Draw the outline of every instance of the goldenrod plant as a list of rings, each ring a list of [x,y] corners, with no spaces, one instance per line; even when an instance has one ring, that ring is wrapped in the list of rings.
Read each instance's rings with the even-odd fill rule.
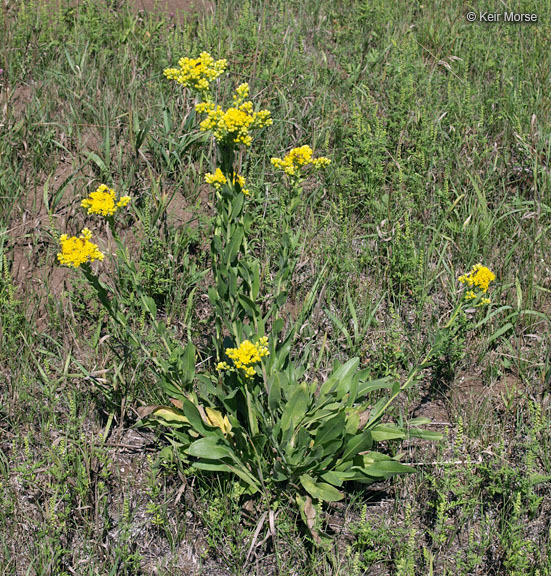
[[[540,20],[525,26],[466,22],[463,3],[280,1],[198,3],[171,16],[162,13],[164,1],[139,12],[128,2],[4,1],[0,15],[0,335],[0,574],[179,574],[192,564],[197,573],[325,575],[396,574],[550,574],[549,512],[551,505],[551,287],[548,255],[551,249],[551,106],[541,83],[551,66],[550,26],[542,0],[531,3]],[[304,474],[327,484],[314,464],[311,471],[292,472],[291,447],[276,455],[271,431],[258,460],[267,477],[275,459],[292,479],[268,483],[269,502],[235,473],[192,469],[197,458],[184,452],[200,437],[182,418],[185,397],[196,407],[209,435],[215,426],[222,442],[236,452],[248,427],[247,392],[254,404],[277,397],[276,374],[283,373],[279,407],[258,417],[259,434],[277,424],[295,386],[326,383],[337,360],[343,365],[356,356],[363,382],[384,378],[410,387],[396,396],[378,422],[404,428],[414,415],[432,418],[424,428],[444,435],[441,442],[407,438],[373,443],[373,448],[416,470],[369,485],[344,481],[340,503],[317,502],[296,479]],[[236,338],[223,320],[219,339],[207,288],[215,286],[210,245],[217,218],[216,182],[220,193],[241,185],[246,233],[237,261],[259,266],[259,291],[255,302],[265,326],[263,335],[244,312],[243,333]],[[235,144],[234,179],[222,170],[219,146],[195,105],[209,101],[227,112],[241,83],[248,83],[252,111],[270,110],[273,125],[249,130],[251,145]],[[81,258],[77,268],[59,263],[62,233],[84,245],[84,228],[104,260]],[[204,49],[213,59],[181,72],[208,81],[208,94],[162,75],[184,56],[196,61]],[[109,213],[125,194],[132,200],[107,217],[80,205],[105,184]],[[364,406],[360,429],[380,399],[390,400],[394,391],[382,388],[357,399],[352,407]],[[486,289],[458,280],[479,263],[497,276]],[[315,549],[296,502],[297,494],[312,530],[331,536],[331,548]],[[331,162],[326,168],[303,162],[309,153],[290,153],[305,146]],[[199,71],[226,57],[226,69],[214,79]],[[249,470],[258,469],[250,443],[239,456]],[[293,157],[294,176],[270,161]],[[238,387],[231,409],[219,399]],[[180,447],[172,430],[190,436]],[[104,308],[85,271],[113,313]],[[303,420],[312,438],[317,424]],[[431,349],[426,369],[418,369]]]
[[[395,399],[414,385],[439,352],[439,339],[402,383],[389,377],[371,381],[368,370],[360,370],[358,357],[344,363],[334,362],[333,370],[322,383],[310,376],[295,347],[296,325],[285,330],[280,313],[287,300],[286,286],[294,270],[299,233],[292,232],[293,215],[302,201],[302,185],[309,169],[322,170],[331,165],[328,158],[316,156],[308,144],[291,150],[282,158],[272,157],[271,162],[288,183],[289,200],[281,214],[281,242],[275,288],[267,305],[260,306],[262,266],[248,242],[254,222],[248,204],[256,202],[254,188],[238,171],[235,159],[248,151],[258,135],[273,123],[269,110],[258,109],[249,98],[249,85],[238,85],[231,106],[225,109],[217,101],[211,85],[226,71],[226,60],[215,60],[205,51],[198,59],[182,58],[177,69],[165,69],[165,76],[187,88],[195,100],[195,111],[207,117],[199,123],[199,130],[210,133],[217,150],[215,167],[203,177],[212,189],[216,212],[210,246],[212,282],[207,294],[214,314],[213,354],[215,361],[200,373],[196,373],[196,349],[190,340],[185,347],[175,340],[166,324],[158,319],[155,302],[140,289],[136,268],[116,230],[115,213],[130,203],[128,195],[116,200],[116,192],[103,184],[81,204],[89,213],[106,219],[117,247],[117,261],[132,279],[137,298],[167,350],[165,359],[152,355],[133,329],[114,288],[107,285],[93,272],[92,263],[105,258],[85,228],[79,238],[61,236],[60,263],[81,269],[114,320],[124,329],[132,342],[150,357],[170,405],[148,407],[142,413],[150,422],[165,425],[182,460],[193,470],[236,475],[245,493],[262,495],[268,506],[277,494],[286,493],[297,504],[317,543],[322,542],[315,525],[312,502],[330,502],[344,499],[344,486],[348,481],[367,484],[399,474],[414,472],[412,467],[378,448],[380,442],[400,441],[409,436],[435,440],[441,436],[422,427],[429,422],[427,418],[394,421],[389,411]],[[458,280],[477,290],[475,297],[486,293],[495,275],[479,264]],[[443,331],[451,331],[456,318],[472,298],[470,291],[457,305]],[[311,305],[313,295],[303,308]]]

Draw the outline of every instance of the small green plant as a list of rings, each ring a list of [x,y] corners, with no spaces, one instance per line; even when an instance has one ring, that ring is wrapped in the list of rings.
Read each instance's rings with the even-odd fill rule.
[[[412,511],[411,506],[407,506],[405,514],[405,521],[406,527],[410,525],[406,536],[405,543],[402,544],[396,563],[396,576],[414,576],[416,564],[418,547],[417,542],[417,531],[414,525],[411,525],[411,519]]]
[[[521,519],[522,513],[522,495],[518,491],[514,496],[512,504],[512,512],[502,532],[502,544],[506,552],[503,564],[509,575],[514,576],[520,576],[529,572],[533,564],[534,543],[527,538],[524,538],[524,527]]]
[[[359,520],[352,523],[350,527],[355,539],[352,549],[357,556],[356,562],[363,571],[367,570],[375,563],[385,560],[387,553],[381,543],[389,538],[388,529],[384,527],[374,527],[369,521],[367,517],[367,505],[364,504],[361,510]]]

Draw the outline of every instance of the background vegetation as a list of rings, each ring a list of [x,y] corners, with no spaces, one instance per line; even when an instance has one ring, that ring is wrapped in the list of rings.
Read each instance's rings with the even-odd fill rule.
[[[0,26],[0,566],[4,574],[511,574],[551,575],[550,509],[551,447],[550,381],[551,243],[550,1],[518,2],[514,10],[539,14],[537,25],[467,23],[464,3],[376,1],[222,1],[172,16],[153,11],[136,13],[115,2],[3,3]],[[209,345],[213,324],[208,298],[209,239],[215,210],[203,176],[213,161],[180,89],[161,75],[183,55],[197,56],[202,49],[228,60],[236,82],[249,82],[256,101],[276,119],[242,170],[262,201],[255,205],[255,250],[269,271],[279,243],[276,176],[267,158],[306,143],[333,160],[323,184],[307,181],[297,224],[302,230],[300,255],[286,312],[290,323],[317,282],[316,303],[301,330],[296,353],[309,358],[311,378],[323,379],[335,360],[358,356],[374,377],[389,375],[403,379],[431,344],[437,324],[452,309],[459,289],[456,279],[478,261],[492,268],[498,281],[483,325],[474,311],[465,337],[450,339],[440,359],[394,411],[394,417],[430,416],[445,440],[436,444],[413,440],[400,448],[419,474],[348,492],[347,500],[324,510],[325,531],[332,536],[333,546],[316,548],[287,501],[280,502],[274,518],[263,518],[254,501],[244,501],[232,480],[189,475],[164,440],[139,424],[138,410],[141,405],[165,402],[147,361],[116,335],[85,282],[56,264],[59,232],[78,233],[86,222],[79,202],[102,181],[134,199],[122,234],[139,267],[142,285],[183,342],[192,339],[200,352]],[[162,346],[128,290],[126,308],[136,305],[135,328],[153,351]],[[129,279],[109,262],[105,267],[123,289]],[[501,10],[487,2],[478,10]]]

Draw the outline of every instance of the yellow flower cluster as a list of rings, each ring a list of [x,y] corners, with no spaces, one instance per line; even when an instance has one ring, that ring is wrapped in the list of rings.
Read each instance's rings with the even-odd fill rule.
[[[198,58],[192,59],[186,57],[182,58],[178,61],[179,68],[168,68],[164,70],[164,75],[169,79],[174,80],[185,87],[193,88],[205,95],[210,89],[210,83],[220,76],[225,70],[227,66],[227,60],[223,59],[215,61],[210,54],[206,52],[202,52]]]
[[[243,83],[238,86],[236,90],[236,94],[233,96],[234,106],[238,106],[247,100],[249,96],[249,87],[248,83]]]
[[[225,184],[227,183],[227,179],[219,168],[217,168],[214,174],[210,173],[205,174],[205,180],[207,183],[212,185],[218,190]],[[234,173],[232,181],[234,187],[237,183],[240,187],[242,192],[246,195],[250,195],[250,190],[245,188],[246,180],[244,177],[236,173]]]
[[[95,192],[92,192],[88,198],[81,201],[81,206],[88,209],[88,214],[98,214],[105,217],[113,215],[117,210],[119,208],[126,206],[130,201],[130,196],[122,196],[118,202],[115,201],[115,191],[102,184],[98,188]]]
[[[473,286],[481,290],[482,292],[486,293],[491,282],[495,280],[496,277],[494,273],[488,268],[479,263],[479,264],[474,265],[469,273],[459,277],[458,281],[471,287]]]
[[[494,273],[488,268],[479,263],[472,267],[471,271],[464,275],[460,276],[458,281],[470,287],[474,287],[478,289],[483,293],[487,293],[490,283],[494,281],[496,277]],[[471,300],[476,299],[477,295],[475,291],[471,289],[465,293],[465,300]],[[489,298],[482,298],[480,304],[482,305],[491,303]]]
[[[207,183],[212,185],[218,190],[225,184],[227,183],[227,180],[220,168],[217,168],[214,174],[210,173],[205,173],[205,180]]]
[[[271,162],[274,167],[281,169],[289,176],[295,176],[300,169],[311,164],[316,169],[327,167],[330,163],[329,159],[325,157],[313,158],[313,152],[310,146],[306,145],[292,149],[283,159],[277,158],[272,158]]]
[[[268,337],[262,337],[254,344],[248,340],[243,341],[238,348],[228,348],[226,351],[227,356],[233,361],[234,369],[226,362],[220,362],[217,366],[217,370],[227,370],[232,371],[239,370],[243,370],[246,378],[253,378],[256,372],[253,365],[261,361],[262,357],[269,355],[269,351],[267,347],[268,341]]]
[[[98,246],[90,241],[92,234],[89,229],[84,228],[81,233],[81,237],[69,237],[65,234],[60,236],[61,251],[57,256],[60,263],[67,266],[77,268],[83,264],[97,260],[102,261],[105,255],[98,249]]]
[[[212,131],[216,140],[220,142],[242,144],[249,147],[252,142],[251,130],[268,126],[272,124],[271,113],[267,110],[253,111],[253,103],[244,99],[248,96],[248,84],[242,84],[234,97],[235,106],[224,111],[223,108],[211,102],[203,102],[196,105],[196,112],[208,115],[200,124],[201,131]]]
[[[246,183],[246,179],[242,176],[236,173],[234,173],[233,180],[233,185],[238,184],[241,189],[242,193],[246,195],[250,195],[250,190],[245,188]]]

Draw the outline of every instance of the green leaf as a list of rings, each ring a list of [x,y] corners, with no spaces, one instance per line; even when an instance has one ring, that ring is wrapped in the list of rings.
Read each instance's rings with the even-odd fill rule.
[[[235,260],[243,239],[244,233],[243,229],[238,228],[233,234],[229,244],[226,248],[225,253],[225,261],[228,268]]]
[[[204,436],[211,435],[213,434],[213,431],[205,427],[204,423],[196,406],[190,401],[189,401],[185,396],[182,400],[182,410],[184,414],[189,421],[192,428]]]
[[[198,458],[203,458],[213,460],[227,458],[235,459],[235,456],[231,450],[226,446],[218,444],[218,438],[211,436],[201,438],[192,443],[185,452],[189,455]]]
[[[296,428],[289,444],[291,447],[295,447],[297,450],[301,450],[306,451],[310,449],[310,443],[312,439],[309,432],[303,426]]]
[[[431,419],[426,417],[417,417],[407,421],[408,426],[420,426],[427,425],[431,423]]]
[[[401,429],[395,426],[389,425],[377,425],[370,429],[373,440],[378,442],[397,439],[405,437],[405,432]]]
[[[272,373],[283,369],[288,357],[291,347],[293,343],[294,337],[293,332],[289,333],[284,341],[280,346],[276,348],[275,353],[269,357],[272,368]]]
[[[333,373],[323,385],[320,390],[320,396],[323,396],[338,388],[339,392],[339,398],[341,398],[350,390],[350,378],[356,371],[359,364],[359,358],[352,358],[343,365],[337,367]]]
[[[360,398],[370,392],[381,389],[388,389],[392,388],[393,384],[390,377],[386,377],[381,379],[370,381],[364,382],[360,382],[358,388],[358,393],[357,397]]]
[[[360,415],[358,409],[354,409],[347,414],[346,420],[345,433],[347,434],[354,435],[357,433],[360,421]]]
[[[332,442],[324,444],[322,447],[323,449],[323,455],[328,457],[324,462],[324,469],[329,461],[330,462],[335,459],[336,456],[339,452],[343,444],[343,438],[335,438]]]
[[[433,441],[438,441],[443,439],[443,434],[433,431],[415,428],[408,429],[408,436]]]
[[[215,471],[230,472],[230,468],[227,464],[218,462],[198,461],[193,463],[192,467],[196,469],[204,470],[209,471]]]
[[[500,328],[489,337],[486,342],[486,345],[488,345],[511,329],[514,326],[510,323],[506,324]]]
[[[356,466],[352,466],[351,468],[345,471],[335,471],[335,473],[338,477],[342,479],[343,482],[348,481],[358,481],[366,478],[366,475],[360,467]]]
[[[256,303],[250,298],[243,294],[238,294],[239,301],[246,312],[251,318],[256,318],[260,316],[260,311]]]
[[[253,493],[260,491],[260,485],[257,479],[252,476],[249,472],[242,467],[238,467],[227,464],[230,471],[239,477],[247,483],[251,489]]]
[[[103,175],[107,175],[108,173],[105,162],[95,153],[91,151],[88,155],[88,160],[92,160],[98,167],[102,173]]]
[[[273,470],[271,475],[271,479],[275,482],[283,482],[287,480],[288,478],[285,472],[281,463],[281,462],[277,461],[277,459],[274,463]]]
[[[325,480],[329,483],[333,485],[338,487],[342,486],[343,482],[342,476],[333,471],[328,471],[321,475],[321,478]]]
[[[240,194],[236,195],[232,202],[232,205],[231,214],[234,219],[239,216],[240,213],[243,207],[244,199],[244,198],[243,194]]]
[[[344,412],[340,412],[335,416],[331,418],[321,425],[317,432],[314,440],[316,445],[324,445],[330,442],[336,438],[344,434],[346,417]]]
[[[289,430],[293,430],[306,414],[309,402],[309,397],[306,383],[301,383],[294,391],[291,395],[286,405],[281,418],[281,427],[284,433]]]
[[[136,137],[135,148],[135,152],[137,153],[142,145],[151,127],[153,122],[153,117],[145,122],[144,126],[138,132]]]
[[[362,433],[351,438],[347,443],[341,459],[343,462],[352,458],[361,451],[368,450],[372,447],[373,442],[370,430],[364,430]]]
[[[359,385],[359,376],[357,372],[350,377],[350,383],[348,388],[348,392],[349,396],[347,403],[348,406],[352,406],[355,402],[357,398]]]
[[[216,290],[212,285],[208,289],[208,295],[209,301],[211,305],[215,305],[217,303],[218,299],[218,294]]]
[[[157,315],[157,308],[154,300],[150,296],[142,295],[142,301],[146,309],[151,315],[155,319]]]
[[[274,322],[273,321],[271,333],[273,338],[277,338],[277,337],[283,328],[284,326],[284,320],[281,318],[277,318]]]
[[[388,402],[387,398],[382,397],[379,401],[375,402],[377,403],[373,406],[370,416],[369,420],[365,427],[369,428],[379,420],[382,416],[384,412],[384,408]]]
[[[353,348],[353,342],[349,332],[341,320],[332,312],[328,309],[324,307],[324,312],[330,319],[336,327],[339,333],[345,336],[346,342],[348,348]]]
[[[102,282],[99,279],[87,266],[82,266],[81,269],[86,278],[95,290],[102,304],[113,318],[123,326],[126,327],[128,323],[126,317],[120,312],[116,311],[116,299],[113,304],[109,298],[110,288]],[[118,318],[120,314],[121,318]]]
[[[258,297],[260,285],[260,263],[256,260],[251,264],[252,270],[251,294],[253,301]]]
[[[255,219],[254,218],[249,212],[246,212],[243,216],[243,226],[246,234],[248,234]]]
[[[228,265],[228,283],[224,293],[228,293],[230,297],[235,296],[238,292],[238,277],[237,268]]]
[[[302,474],[299,479],[304,488],[313,498],[328,502],[334,502],[339,501],[344,498],[344,494],[329,484],[322,482],[316,482],[312,477],[307,474]]]
[[[279,372],[277,372],[268,378],[268,384],[268,405],[271,412],[275,412],[279,405],[281,401],[281,385],[280,380],[286,377],[285,375]]]
[[[212,236],[211,245],[212,252],[217,255],[221,255],[223,252],[223,247],[221,237],[216,234]]]
[[[174,382],[170,374],[160,374],[159,381],[160,386],[167,395],[171,397],[179,397],[182,395],[183,391],[179,385],[179,383]]]
[[[306,461],[305,463],[306,450],[303,446],[301,449],[292,447],[289,441],[286,445],[285,455],[286,461],[288,466],[292,469],[300,468],[307,465]]]
[[[301,202],[301,198],[300,196],[296,196],[292,198],[289,206],[289,210],[291,214],[293,213],[300,204]]]
[[[252,436],[256,436],[259,432],[257,416],[253,405],[253,401],[250,394],[249,390],[245,387],[245,392],[247,408],[248,417],[250,430]]]
[[[369,476],[386,478],[396,474],[411,473],[415,472],[414,468],[392,460],[387,460],[383,461],[380,461],[364,465],[365,473],[369,475]]]
[[[185,381],[190,384],[193,382],[195,374],[195,348],[192,342],[188,342],[184,350],[183,363],[182,369],[183,367]]]
[[[472,328],[473,332],[479,328],[490,321],[495,316],[504,312],[508,310],[513,310],[512,306],[505,305],[507,306],[502,306],[494,310],[482,319],[476,324]],[[518,313],[515,311],[514,316]]]

